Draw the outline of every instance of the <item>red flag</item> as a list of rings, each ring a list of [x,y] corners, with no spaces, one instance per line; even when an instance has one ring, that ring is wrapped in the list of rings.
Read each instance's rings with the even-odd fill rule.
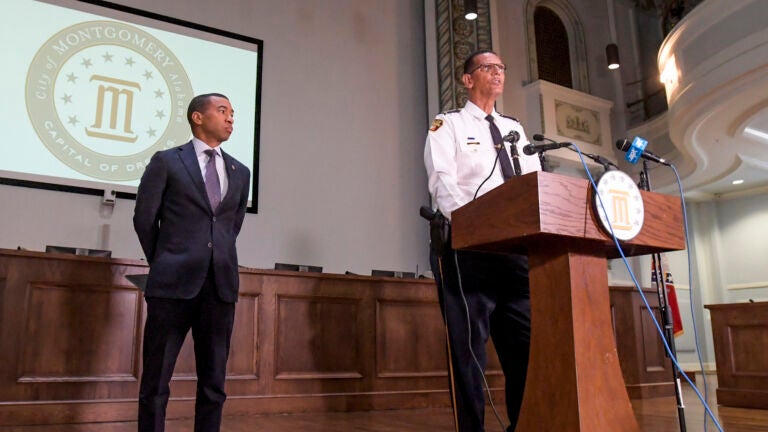
[[[661,255],[661,267],[663,272],[665,273],[664,282],[666,288],[667,304],[672,318],[673,330],[674,336],[678,336],[684,333],[682,321],[673,281],[666,255]],[[657,282],[656,276],[657,270],[657,264],[654,256],[652,259],[652,282],[655,286]]]

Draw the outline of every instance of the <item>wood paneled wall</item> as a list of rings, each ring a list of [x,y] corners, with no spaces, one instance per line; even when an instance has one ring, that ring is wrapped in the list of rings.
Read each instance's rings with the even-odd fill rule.
[[[717,400],[720,405],[747,408],[768,409],[768,348],[768,302],[721,304],[705,305],[710,310],[718,381]]]
[[[244,269],[240,273],[241,287],[228,365],[226,415],[275,412],[340,411],[448,406],[445,335],[433,281]],[[0,425],[44,424],[135,420],[137,413],[138,378],[141,372],[141,339],[146,308],[141,294],[124,276],[148,272],[144,261],[69,256],[0,249]],[[653,369],[664,360],[648,351],[648,347],[637,303],[611,294],[620,358],[631,398],[649,396],[648,381],[669,381],[666,374]],[[194,410],[195,370],[191,336],[187,338],[175,370],[167,418],[189,417]],[[488,375],[495,401],[503,402],[503,379],[497,358],[490,353]],[[650,358],[653,364],[639,364],[636,360]]]
[[[635,287],[621,286],[611,286],[610,291],[611,312],[618,354],[624,380],[630,398],[641,398],[671,396],[675,394],[671,361],[667,356],[660,336],[646,306]],[[643,292],[657,321],[661,322],[657,290],[645,288]]]
[[[237,307],[228,371],[226,414],[278,412],[385,409],[449,405],[446,367],[445,336],[433,281],[242,269],[240,297]],[[126,280],[124,275],[147,273],[143,262],[0,250],[0,425],[135,420],[145,305],[141,293]],[[168,412],[169,418],[189,416],[193,409],[195,390],[195,370],[191,336],[187,339],[178,360],[172,385],[172,398]],[[494,355],[488,371],[495,396],[502,400],[502,376]]]

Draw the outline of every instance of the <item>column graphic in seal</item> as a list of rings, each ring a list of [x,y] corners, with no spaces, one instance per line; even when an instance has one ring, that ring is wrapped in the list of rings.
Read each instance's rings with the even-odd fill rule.
[[[186,113],[188,103],[194,95],[190,80],[180,61],[162,41],[148,32],[127,24],[110,21],[88,21],[59,30],[38,50],[28,71],[25,91],[28,116],[40,140],[53,155],[66,165],[85,176],[108,181],[134,181],[139,179],[153,154],[157,151],[183,144],[190,136]]]

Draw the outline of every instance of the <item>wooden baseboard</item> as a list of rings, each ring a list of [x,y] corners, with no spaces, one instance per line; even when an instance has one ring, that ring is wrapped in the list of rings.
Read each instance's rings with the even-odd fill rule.
[[[716,391],[718,404],[721,405],[733,407],[763,409],[768,409],[768,390],[756,390],[736,389],[719,387]]]
[[[696,384],[696,377],[697,371],[684,371],[683,373],[687,376],[691,383]],[[684,377],[680,377],[682,383],[683,383],[687,382]]]
[[[224,415],[244,415],[276,413],[352,411],[446,407],[451,406],[447,390],[429,391],[348,394],[304,395],[264,396],[237,396],[228,398],[224,408]],[[138,410],[136,400],[110,400],[108,401],[60,401],[0,403],[0,426],[8,426],[106,422],[136,421]],[[194,399],[171,399],[167,411],[167,419],[187,418],[194,416]],[[494,394],[494,400],[500,395]]]
[[[670,381],[671,382],[652,383],[629,385],[626,386],[627,392],[630,399],[641,399],[674,396],[675,392],[674,383]]]

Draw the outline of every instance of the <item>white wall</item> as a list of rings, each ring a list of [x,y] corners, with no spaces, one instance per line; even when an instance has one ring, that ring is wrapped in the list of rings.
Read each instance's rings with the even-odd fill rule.
[[[759,195],[746,198],[734,199],[716,202],[716,212],[719,223],[721,242],[719,257],[724,302],[739,302],[751,299],[758,301],[768,301],[768,267],[766,260],[768,253],[768,218],[768,195]]]
[[[426,226],[418,216],[419,205],[428,202],[422,156],[427,125],[423,5],[411,0],[366,1],[352,0],[331,0],[320,3],[301,0],[158,1],[154,0],[121,0],[117,3],[261,39],[264,43],[259,214],[248,214],[238,243],[241,265],[268,269],[276,262],[322,265],[327,272],[370,273],[371,268],[422,272],[428,268]],[[115,257],[140,258],[142,254],[131,225],[134,201],[118,199],[114,210],[102,207],[100,197],[0,185],[0,247],[39,250],[48,244],[112,249]],[[211,68],[216,68],[216,60],[211,58]]]
[[[706,367],[715,368],[710,315],[704,306],[711,304],[745,302],[751,299],[755,301],[768,301],[768,268],[765,264],[765,258],[768,254],[768,242],[763,241],[768,235],[768,195],[759,195],[705,202],[688,202],[688,218],[691,249],[691,270],[689,275],[687,253],[683,251],[670,254],[669,270],[673,275],[685,331],[684,335],[676,339],[680,362],[691,367],[697,367],[696,342],[693,331],[695,322],[698,333],[698,342]]]

